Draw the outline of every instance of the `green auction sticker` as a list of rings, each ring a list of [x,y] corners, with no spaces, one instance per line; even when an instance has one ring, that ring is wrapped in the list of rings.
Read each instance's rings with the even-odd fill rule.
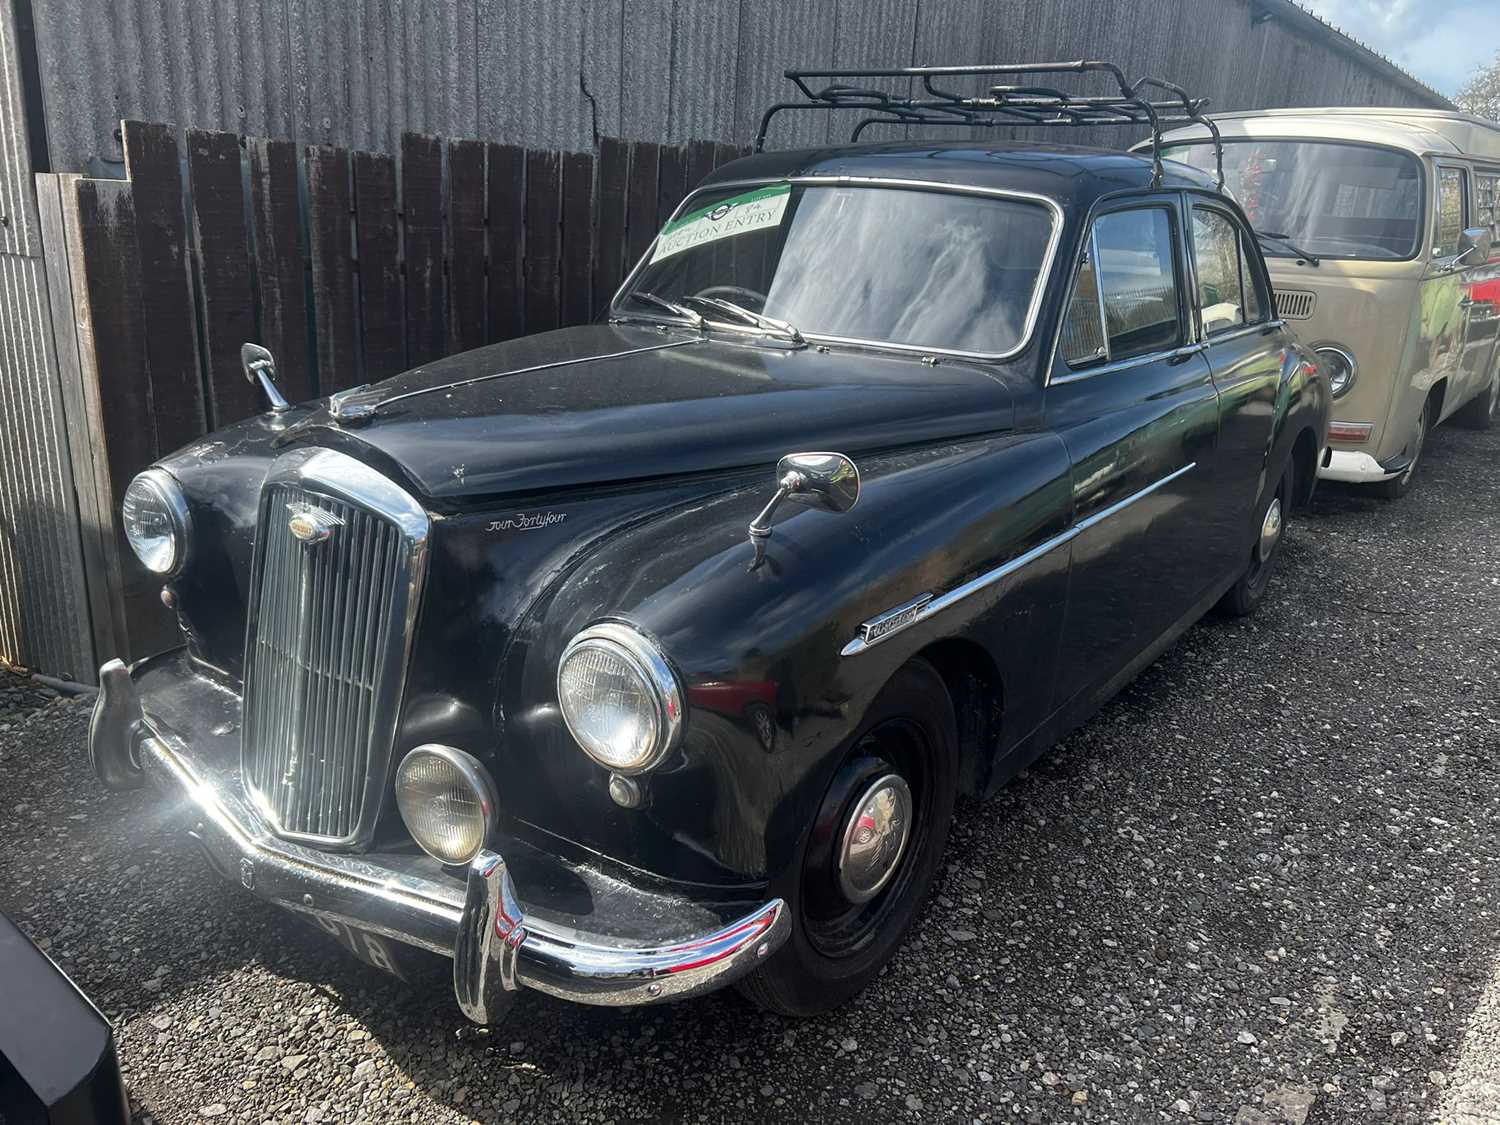
[[[653,263],[693,247],[725,238],[779,225],[785,213],[791,189],[791,184],[782,184],[754,190],[694,211],[667,225],[659,236],[651,259]]]

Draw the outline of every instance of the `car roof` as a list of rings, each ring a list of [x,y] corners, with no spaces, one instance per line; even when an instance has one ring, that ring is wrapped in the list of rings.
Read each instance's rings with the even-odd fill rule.
[[[1383,145],[1418,154],[1461,155],[1500,160],[1500,124],[1455,111],[1393,107],[1310,107],[1305,108],[1219,114],[1211,115],[1224,138],[1265,137],[1351,141]],[[1163,135],[1163,142],[1208,139],[1206,128],[1194,125],[1175,130]]]
[[[1086,209],[1097,197],[1114,191],[1151,188],[1152,169],[1149,156],[1114,150],[1054,144],[1001,141],[991,143],[902,141],[766,152],[739,159],[716,169],[700,186],[739,181],[781,180],[802,177],[840,177],[932,182],[938,184],[1024,192],[1052,199],[1065,209]],[[1217,189],[1213,177],[1181,164],[1164,165],[1163,189],[1183,187]]]

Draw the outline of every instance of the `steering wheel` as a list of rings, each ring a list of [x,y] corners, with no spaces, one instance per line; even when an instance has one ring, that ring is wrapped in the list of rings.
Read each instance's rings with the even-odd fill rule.
[[[768,295],[742,286],[725,284],[706,287],[692,295],[698,297],[727,299],[757,312],[763,311]]]

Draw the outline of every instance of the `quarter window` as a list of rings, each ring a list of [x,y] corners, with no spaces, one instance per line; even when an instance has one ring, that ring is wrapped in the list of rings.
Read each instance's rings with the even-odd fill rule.
[[[1494,240],[1500,243],[1500,172],[1486,171],[1477,172],[1475,178],[1475,196],[1476,224],[1487,226]],[[1500,251],[1500,245],[1495,248]]]
[[[1464,174],[1462,169],[1451,167],[1439,167],[1437,229],[1433,252],[1436,257],[1445,257],[1456,253],[1460,236],[1464,226]]]
[[[1262,306],[1245,236],[1236,222],[1223,212],[1195,206],[1193,210],[1193,244],[1197,275],[1197,302],[1205,334],[1211,335],[1243,325],[1256,323],[1262,319]]]
[[[1095,221],[1085,257],[1078,272],[1062,332],[1060,349],[1064,359],[1074,368],[1104,361],[1116,361],[1177,347],[1182,340],[1171,216],[1165,208],[1154,207],[1108,214]]]

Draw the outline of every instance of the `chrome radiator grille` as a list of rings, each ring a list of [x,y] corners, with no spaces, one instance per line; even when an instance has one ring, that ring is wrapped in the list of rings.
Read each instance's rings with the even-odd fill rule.
[[[281,835],[330,845],[357,847],[368,843],[385,791],[417,594],[425,560],[427,518],[410,496],[363,464],[331,450],[295,452],[277,463],[262,491],[251,611],[246,643],[242,773],[251,797]]]

